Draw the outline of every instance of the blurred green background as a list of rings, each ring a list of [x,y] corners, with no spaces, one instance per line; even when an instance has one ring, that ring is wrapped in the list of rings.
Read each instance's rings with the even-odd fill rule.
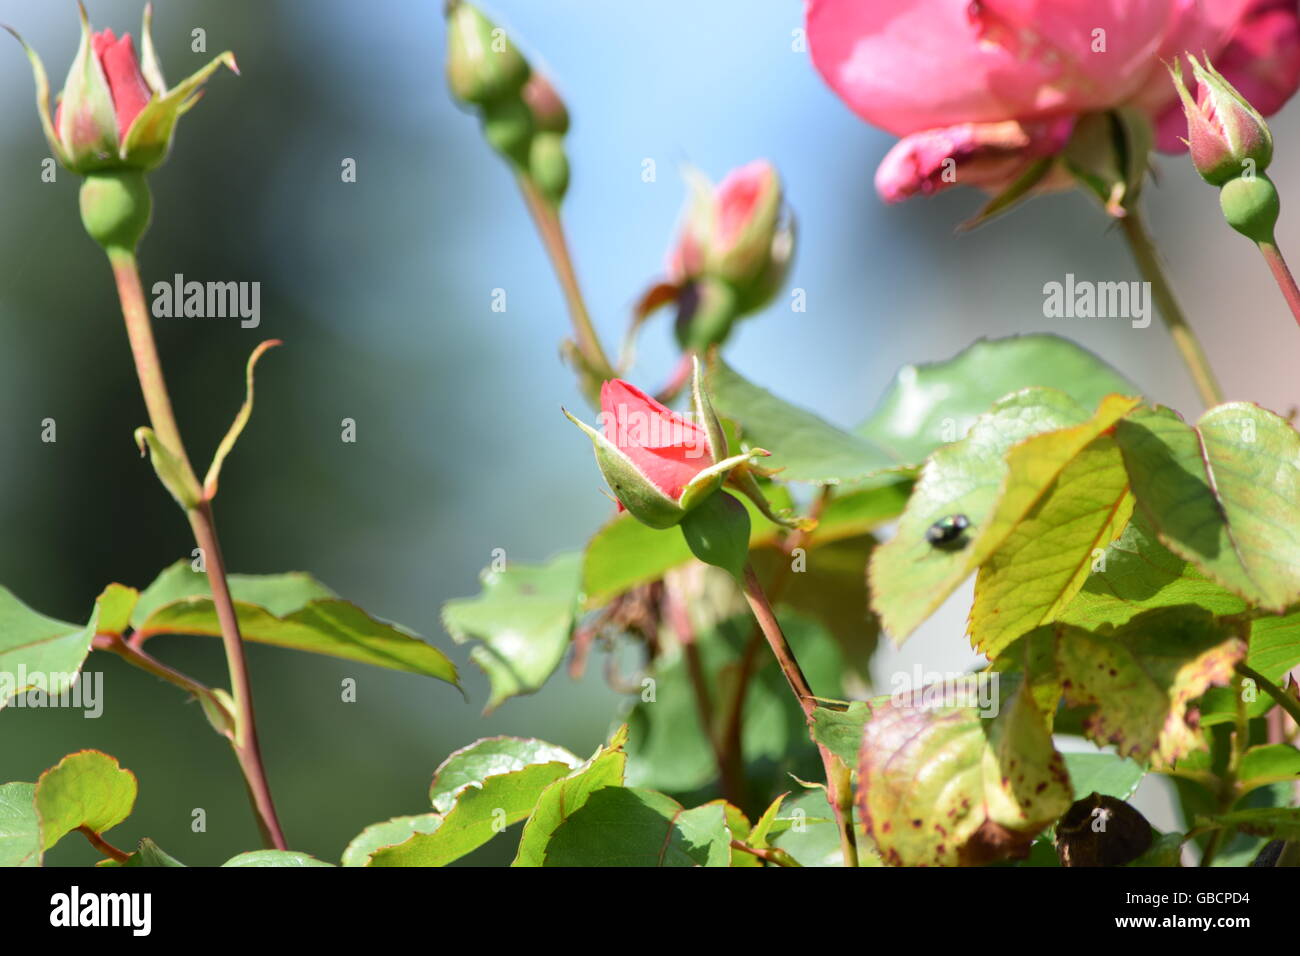
[[[558,412],[583,403],[556,351],[567,326],[562,300],[508,172],[444,91],[441,4],[430,2],[166,2],[156,4],[154,35],[168,79],[182,78],[224,48],[236,51],[243,76],[219,74],[180,127],[171,160],[152,177],[156,220],[140,251],[146,287],[163,278],[261,282],[261,327],[243,330],[235,320],[158,319],[155,329],[186,442],[196,462],[206,461],[243,397],[243,362],[262,338],[286,341],[261,363],[254,419],[225,468],[216,511],[229,565],[245,573],[308,570],[344,596],[449,648],[437,614],[445,598],[471,594],[495,547],[526,563],[581,544],[608,512],[587,443]],[[981,200],[967,191],[886,209],[875,198],[870,177],[890,138],[861,124],[821,84],[799,46],[800,3],[669,0],[650,8],[581,0],[499,0],[488,7],[556,81],[575,119],[568,143],[575,176],[565,209],[580,274],[606,343],[617,344],[636,294],[658,274],[685,193],[678,167],[690,162],[714,178],[759,155],[777,163],[800,222],[800,250],[790,285],[807,291],[808,312],[794,314],[782,299],[739,331],[728,357],[750,378],[845,425],[863,419],[900,364],[949,357],[975,338],[1035,330],[1062,333],[1095,350],[1161,401],[1194,412],[1195,396],[1159,323],[1138,331],[1123,321],[1044,319],[1042,286],[1067,274],[1105,281],[1137,278],[1119,237],[1081,194],[1048,197],[967,238],[951,231]],[[192,547],[186,524],[130,440],[145,418],[107,265],[78,224],[75,175],[40,181],[45,146],[32,103],[32,78],[17,43],[0,41],[0,276],[0,582],[40,612],[82,621],[107,582],[142,586]],[[601,742],[624,699],[603,685],[598,665],[578,687],[560,672],[542,692],[481,716],[487,684],[456,647],[469,698],[430,680],[257,646],[249,649],[266,763],[291,845],[330,860],[369,822],[426,809],[430,774],[450,750],[492,733],[538,736],[586,754]],[[0,780],[32,780],[67,753],[90,746],[114,754],[141,779],[137,812],[111,835],[123,846],[146,834],[188,864],[216,864],[258,840],[229,749],[175,689],[99,654],[86,665],[105,674],[105,715],[7,709],[0,714]],[[1300,399],[1291,320],[1256,254],[1222,224],[1215,199],[1183,159],[1165,160],[1146,205],[1176,282],[1231,394],[1284,412]],[[962,591],[902,650],[882,653],[875,671],[966,667],[974,659],[962,634],[970,593]],[[0,19],[23,32],[59,86],[79,37],[74,3],[0,1]],[[225,683],[221,646],[207,639],[160,638],[154,653],[208,683]],[[1274,123],[1280,161],[1271,171],[1284,198],[1300,193],[1294,106]],[[636,380],[654,386],[673,362],[664,319],[644,335]],[[94,26],[138,32],[139,1],[92,0]],[[92,863],[90,846],[69,839],[50,853],[50,863]],[[1283,209],[1282,248],[1300,249],[1300,226]],[[1167,795],[1145,794],[1155,824],[1169,824]],[[512,847],[498,840],[471,860],[507,861]],[[342,678],[358,679],[358,702],[340,702]],[[356,419],[358,442],[340,441],[340,419]],[[190,832],[191,810],[206,809],[207,832]],[[57,420],[57,443],[39,440],[44,418]],[[356,159],[358,182],[341,182],[343,159]],[[191,52],[193,29],[206,30],[207,54]],[[496,288],[507,290],[507,312],[490,309]]]

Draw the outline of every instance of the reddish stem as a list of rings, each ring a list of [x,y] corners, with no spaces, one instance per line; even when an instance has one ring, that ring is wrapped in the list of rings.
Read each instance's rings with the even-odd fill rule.
[[[1260,242],[1259,248],[1271,270],[1278,285],[1296,321],[1300,325],[1300,289],[1278,246],[1272,242]]]
[[[210,504],[205,498],[195,507],[187,509],[187,516],[203,558],[221,630],[232,687],[235,715],[235,732],[231,742],[249,790],[259,826],[266,844],[279,849],[287,848],[270,793],[257,736],[251,688],[242,641]],[[134,253],[128,249],[112,248],[108,253],[115,277],[135,365],[154,434],[182,464],[187,482],[197,490],[198,484],[182,442],[163,375]]]

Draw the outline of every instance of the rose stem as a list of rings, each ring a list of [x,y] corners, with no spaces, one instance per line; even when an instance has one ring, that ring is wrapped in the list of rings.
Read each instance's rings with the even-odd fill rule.
[[[849,771],[831,751],[817,741],[813,732],[813,719],[817,704],[809,685],[783,633],[751,564],[746,564],[744,575],[744,593],[757,622],[806,717],[810,735],[820,754],[826,775],[827,798],[834,810],[839,834],[845,867],[856,867],[858,862],[852,812],[852,796]]]
[[[737,692],[734,696],[723,739],[724,750],[734,759],[738,759],[741,749],[741,740],[745,699],[763,641],[763,633],[756,625],[742,656]],[[779,566],[768,586],[767,593],[769,601],[779,601],[793,572],[789,558],[795,549],[806,546],[811,532],[800,528],[788,536],[781,547],[787,559]],[[808,517],[816,521],[820,518],[833,495],[833,486],[825,484],[809,510]]]
[[[186,510],[196,542],[201,550],[221,630],[232,688],[235,724],[231,743],[248,786],[256,817],[265,842],[279,850],[287,847],[276,813],[262,761],[256,729],[251,688],[239,626],[229,587],[210,502],[204,498],[198,506]],[[141,285],[137,260],[132,251],[114,247],[109,253],[139,381],[154,432],[160,441],[178,458],[195,488],[198,484],[183,445],[164,378]]]
[[[1137,209],[1133,208],[1119,220],[1142,277],[1150,283],[1161,315],[1191,375],[1203,402],[1207,408],[1224,402],[1223,394],[1200,342],[1184,316],[1161,265],[1156,250]]]
[[[521,191],[552,264],[563,291],[573,325],[578,351],[589,373],[602,381],[616,377],[614,370],[601,344],[583,297],[566,239],[563,225],[555,205],[544,197],[530,177],[521,174],[518,178]]]
[[[1297,322],[1300,323],[1300,289],[1279,248],[1274,242],[1259,242],[1258,246],[1271,270],[1280,289]]]

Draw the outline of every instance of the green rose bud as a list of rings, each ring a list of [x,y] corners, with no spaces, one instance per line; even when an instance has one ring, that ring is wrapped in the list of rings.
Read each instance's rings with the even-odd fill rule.
[[[517,98],[530,75],[530,67],[504,31],[468,2],[452,0],[447,5],[448,53],[447,58],[447,77],[453,95],[466,104],[483,105],[506,98]]]

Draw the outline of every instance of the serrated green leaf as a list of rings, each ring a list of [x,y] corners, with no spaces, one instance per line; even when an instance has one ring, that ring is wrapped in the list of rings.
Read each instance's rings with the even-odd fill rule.
[[[1193,428],[1168,409],[1144,410],[1129,417],[1115,431],[1139,506],[1166,547],[1196,566],[1210,578],[1258,607],[1279,612],[1300,600],[1300,436],[1283,419],[1252,404],[1239,402],[1211,408]]]
[[[42,850],[47,850],[72,830],[84,826],[100,835],[126,819],[134,804],[137,792],[135,775],[120,766],[115,758],[95,750],[84,750],[65,757],[59,764],[43,773],[36,784],[34,802],[40,825]]]
[[[771,454],[763,466],[780,470],[781,480],[834,484],[859,480],[895,467],[898,463],[870,440],[835,427],[815,414],[788,403],[746,380],[720,360],[710,363],[709,380],[714,406],[721,415],[738,423],[744,445],[767,449]]]
[[[599,748],[591,758],[566,776],[550,784],[542,793],[524,827],[513,866],[545,866],[548,844],[555,831],[589,800],[591,795],[606,787],[619,787],[623,785],[627,759],[624,748],[627,742],[627,727],[623,726],[615,732],[606,746]]]
[[[1095,792],[1121,800],[1126,800],[1135,792],[1146,773],[1146,769],[1133,761],[1113,754],[1103,753],[1075,753],[1063,754],[1073,788],[1074,801],[1080,800]]]
[[[275,850],[266,849],[241,853],[224,862],[221,867],[331,867],[335,864],[322,861],[307,854],[295,851]]]
[[[1182,605],[1200,605],[1219,617],[1245,611],[1246,605],[1240,598],[1206,578],[1191,564],[1178,557],[1161,545],[1147,518],[1138,510],[1119,536],[1107,546],[1080,590],[1058,616],[1057,620],[1091,630],[1122,625],[1145,610]]]
[[[1032,386],[1059,388],[1085,408],[1095,408],[1107,394],[1138,395],[1136,387],[1098,357],[1067,339],[1045,333],[976,342],[950,360],[903,367],[869,419],[856,430],[903,462],[919,463],[936,449],[967,434],[977,417],[987,411],[999,398]]]
[[[370,866],[443,866],[475,850],[507,827],[529,816],[543,791],[556,780],[570,773],[581,761],[565,749],[534,739],[500,737],[483,739],[451,754],[437,770],[429,793],[435,813],[442,817],[439,825],[413,831],[400,843],[377,849],[370,858]]]
[[[1232,677],[1235,663],[1245,657],[1246,646],[1202,609],[1183,607],[1147,611],[1107,636],[1067,626],[1058,627],[1057,660],[1068,704],[1096,707],[1084,721],[1085,734],[1098,743],[1115,745],[1119,754],[1145,760],[1157,758],[1166,765],[1205,745],[1196,724],[1188,722],[1187,706],[1213,685],[1227,683]]]
[[[663,794],[639,788],[606,787],[595,792],[558,827],[548,842],[544,866],[630,866],[639,867],[724,866],[730,865],[730,836],[723,807],[715,802],[690,810]]]
[[[469,656],[487,675],[492,689],[486,708],[489,712],[509,697],[538,691],[560,663],[567,648],[578,609],[581,555],[565,552],[544,565],[510,565],[503,571],[485,570],[481,576],[482,590],[479,596],[448,601],[442,608],[443,625],[457,643],[478,642]],[[674,530],[670,536],[681,538]]]
[[[334,596],[330,590],[304,573],[295,572],[277,575],[229,575],[229,582],[243,638],[251,641],[434,677],[458,685],[455,665],[442,652],[399,625],[373,617],[355,605]],[[169,567],[142,593],[132,617],[137,634],[146,638],[160,634],[187,634],[221,637],[221,631],[206,575],[193,570],[189,563],[182,560]]]
[[[979,570],[969,625],[973,647],[992,658],[1023,634],[1057,619],[1088,579],[1098,551],[1107,547],[1126,525],[1134,507],[1123,460],[1112,437],[1105,434],[1093,440],[1062,468],[1056,478]]]
[[[434,832],[441,824],[443,818],[438,812],[397,817],[369,825],[349,843],[341,858],[341,865],[347,867],[369,865],[371,855],[384,848],[394,847],[404,843],[415,834]]]
[[[1091,416],[1070,397],[1053,389],[1033,388],[1005,397],[976,422],[967,438],[938,449],[926,464],[893,538],[875,551],[869,568],[874,608],[895,640],[902,641],[951,594],[954,589],[996,550],[1067,465],[1083,449],[1136,405],[1136,400],[1109,395]],[[938,547],[927,539],[927,532],[935,523],[963,515],[970,528],[953,546]]]
[[[964,706],[926,708],[890,703],[877,709],[865,728],[859,768],[858,798],[862,819],[886,862],[896,865],[974,865],[1027,855],[1035,835],[1064,812],[1073,800],[1065,762],[1052,745],[1051,734],[1024,685],[1002,702],[998,715],[982,719],[977,708]]]
[[[1289,615],[1260,617],[1250,622],[1249,648],[1246,659],[1248,666],[1278,686],[1285,683],[1287,673],[1300,663],[1300,610]],[[1229,687],[1213,687],[1202,698],[1200,709],[1202,726],[1206,727],[1235,721],[1237,710],[1235,691]],[[1260,688],[1256,688],[1254,699],[1245,701],[1247,716],[1253,718],[1263,716],[1276,705],[1273,698]]]
[[[0,785],[0,867],[40,866],[43,852],[40,830],[40,824],[34,804],[36,784],[16,782]]]

